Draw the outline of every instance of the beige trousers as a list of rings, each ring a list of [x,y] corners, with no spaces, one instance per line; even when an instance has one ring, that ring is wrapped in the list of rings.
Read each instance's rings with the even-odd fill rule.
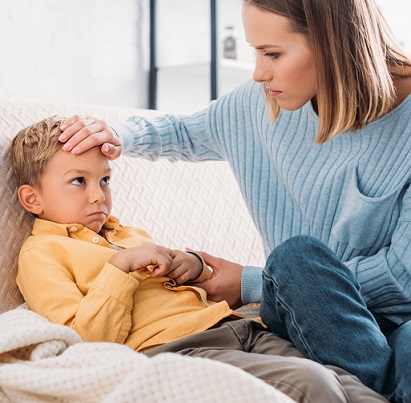
[[[148,357],[165,352],[172,352],[189,356],[201,357],[219,361],[238,367],[271,385],[286,394],[297,402],[312,403],[319,403],[356,402],[360,403],[387,402],[384,398],[365,386],[355,377],[342,369],[331,366],[324,366],[303,357],[301,353],[289,342],[267,331],[256,322],[246,319],[225,322],[209,330],[168,343],[151,349],[145,352]]]

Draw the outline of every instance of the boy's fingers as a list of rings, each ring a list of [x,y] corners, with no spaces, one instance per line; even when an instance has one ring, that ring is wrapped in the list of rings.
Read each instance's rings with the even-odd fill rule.
[[[163,269],[162,271],[161,267],[156,267],[153,271],[152,269],[151,275],[152,277],[156,277],[161,275],[163,273]]]
[[[166,260],[165,258],[166,262],[161,263],[159,261],[153,271],[152,269],[151,276],[154,277],[165,276],[170,270],[170,262]]]
[[[173,257],[173,250],[167,247],[161,245],[157,245],[157,248],[162,251],[169,261],[171,261]],[[111,143],[110,146],[112,146]]]

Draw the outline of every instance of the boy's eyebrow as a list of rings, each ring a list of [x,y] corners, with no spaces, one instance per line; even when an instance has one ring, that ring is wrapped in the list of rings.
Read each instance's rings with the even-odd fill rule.
[[[83,175],[90,173],[92,171],[79,169],[75,168],[71,168],[73,169],[70,169],[63,173],[66,175],[70,174]],[[112,170],[113,169],[109,168],[104,171],[107,174],[111,174]]]

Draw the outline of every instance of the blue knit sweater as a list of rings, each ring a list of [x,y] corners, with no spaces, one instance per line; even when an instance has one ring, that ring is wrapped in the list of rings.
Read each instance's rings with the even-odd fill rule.
[[[131,118],[126,122],[112,127],[120,137],[125,155],[143,157],[154,160],[160,157],[189,161],[228,160],[255,224],[262,237],[266,254],[288,238],[301,234],[314,236],[333,250],[339,259],[355,273],[361,285],[361,292],[369,308],[377,317],[383,316],[398,324],[411,319],[411,191],[409,187],[411,179],[411,95],[396,109],[359,132],[346,132],[321,145],[313,143],[318,127],[318,117],[309,102],[297,111],[282,111],[276,123],[270,123],[265,97],[261,86],[250,81],[228,94],[211,103],[209,108],[190,116],[165,115],[149,121],[137,116]],[[259,302],[261,294],[261,268],[245,267],[242,280],[242,303]]]

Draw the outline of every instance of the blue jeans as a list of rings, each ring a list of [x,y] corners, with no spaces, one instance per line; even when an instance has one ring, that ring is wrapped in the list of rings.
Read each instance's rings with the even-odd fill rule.
[[[354,274],[343,264],[339,261],[330,249],[314,238],[307,236],[297,236],[286,241],[280,245],[270,254],[263,272],[263,285],[260,312],[263,322],[267,325],[269,330],[292,342],[305,356],[323,364],[335,365],[344,369],[355,375],[366,385],[394,402],[411,402],[411,321],[384,335],[374,317],[368,309],[360,293],[360,286]]]

